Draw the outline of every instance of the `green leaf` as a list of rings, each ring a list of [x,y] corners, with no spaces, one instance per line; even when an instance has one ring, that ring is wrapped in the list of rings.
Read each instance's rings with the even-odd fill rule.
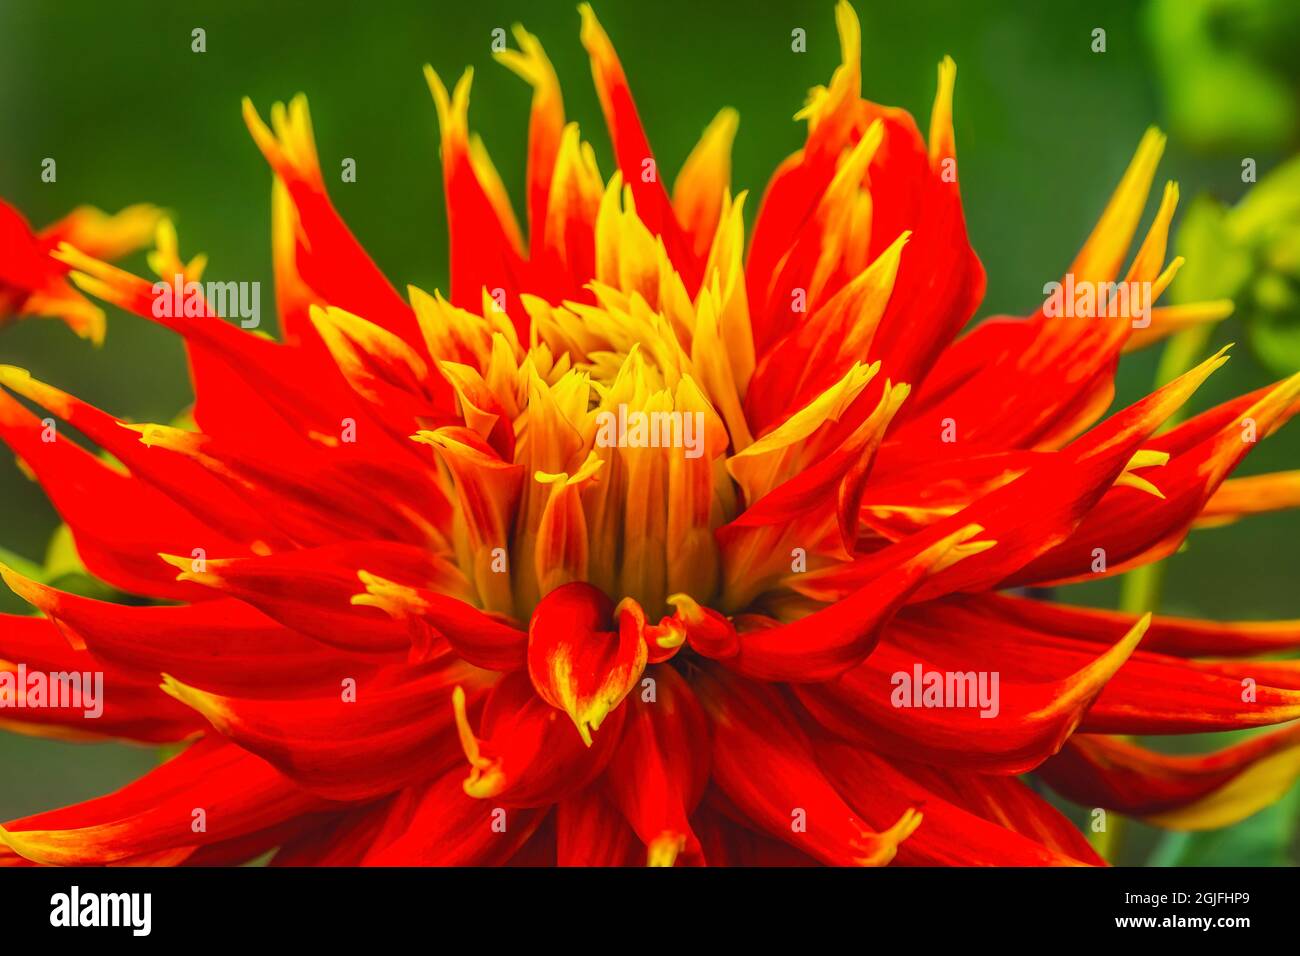
[[[1282,320],[1262,316],[1248,325],[1251,347],[1262,363],[1278,376],[1288,376],[1300,370],[1300,322]]]
[[[1300,218],[1300,157],[1294,157],[1271,171],[1251,187],[1230,214],[1232,232],[1238,240],[1272,242],[1275,234],[1284,228],[1291,228]]]
[[[1178,253],[1187,261],[1169,292],[1180,302],[1192,302],[1226,298],[1237,298],[1250,280],[1254,267],[1249,251],[1236,241],[1229,227],[1229,212],[1217,200],[1202,194],[1190,204],[1178,230],[1175,245]]]
[[[1151,0],[1146,9],[1146,24],[1173,132],[1194,147],[1207,150],[1275,149],[1283,146],[1295,129],[1297,109],[1293,89],[1286,75],[1260,53],[1261,40],[1269,41],[1288,26],[1291,17],[1281,5],[1265,0]],[[1231,29],[1244,23],[1252,25],[1250,30]]]
[[[97,579],[86,569],[77,552],[68,526],[64,524],[59,527],[51,538],[43,565],[0,547],[0,562],[11,567],[20,574],[41,584],[74,594],[104,600],[113,599],[118,593],[111,586]]]
[[[51,578],[71,574],[89,575],[77,552],[70,527],[64,522],[55,531],[51,537],[45,556],[45,571]]]
[[[23,576],[44,583],[45,571],[39,564],[0,546],[0,562],[10,567]]]

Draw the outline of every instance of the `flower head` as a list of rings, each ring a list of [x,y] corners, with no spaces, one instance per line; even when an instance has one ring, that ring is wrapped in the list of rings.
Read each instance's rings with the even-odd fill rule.
[[[844,1],[835,8],[844,61],[801,110],[808,141],[774,172],[745,240],[748,197],[728,188],[735,113],[720,112],[667,190],[610,39],[584,4],[581,29],[617,163],[607,176],[565,112],[556,77],[537,39],[520,28],[501,62],[533,86],[524,229],[469,118],[470,72],[450,87],[426,69],[439,121],[451,241],[451,293],[396,292],[339,219],[326,195],[304,98],[272,108],[269,126],[247,100],[244,119],[272,169],[278,341],[222,321],[208,307],[158,310],[156,288],[71,238],[8,285],[32,288],[40,271],[67,268],[81,289],[167,326],[185,339],[195,387],[194,427],[127,424],[15,368],[0,369],[0,384],[109,452],[113,465],[70,440],[43,441],[40,418],[0,392],[0,434],[47,489],[89,570],[119,590],[169,603],[125,606],[77,597],[5,568],[4,579],[43,616],[3,618],[0,658],[50,670],[104,672],[104,715],[93,725],[67,707],[12,711],[5,724],[43,734],[98,734],[189,746],[138,782],[95,802],[9,822],[0,832],[10,863],[240,862],[277,847],[278,863],[1100,864],[1082,833],[1016,776],[1033,770],[1067,798],[1175,827],[1219,826],[1272,800],[1300,771],[1297,724],[1204,757],[1162,757],[1126,736],[1255,727],[1300,718],[1300,665],[1249,657],[1300,646],[1298,623],[1220,624],[1095,611],[1015,596],[1012,589],[1114,574],[1169,555],[1196,525],[1297,503],[1285,478],[1225,479],[1255,443],[1297,411],[1300,376],[1225,404],[1162,433],[1158,429],[1226,359],[1222,354],[1108,417],[1120,354],[1223,311],[1222,303],[1150,308],[1179,269],[1164,253],[1178,190],[1167,187],[1149,231],[1124,269],[1165,140],[1149,131],[1064,284],[1101,293],[962,333],[984,294],[984,271],[965,237],[952,124],[955,65],[943,61],[927,137],[908,114],[861,98],[859,21]],[[174,231],[164,223],[150,261],[162,280],[198,281],[202,260],[182,261]]]
[[[100,344],[104,334],[104,313],[67,284],[67,267],[49,254],[63,242],[71,243],[91,255],[106,259],[116,259],[148,243],[162,215],[155,207],[145,204],[130,206],[112,217],[91,206],[83,206],[37,233],[33,231],[24,217],[10,205],[0,201],[0,327],[17,315],[32,315],[61,319],[79,335]]]

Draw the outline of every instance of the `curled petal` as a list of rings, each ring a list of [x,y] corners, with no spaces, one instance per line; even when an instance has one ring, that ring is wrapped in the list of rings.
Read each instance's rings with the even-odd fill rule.
[[[1044,780],[1065,797],[1087,806],[1105,807],[1164,828],[1179,830],[1214,829],[1229,826],[1275,802],[1291,787],[1300,771],[1300,724],[1294,724],[1205,755],[1163,754],[1123,739],[1083,734],[1075,736],[1062,751],[1039,769]]]
[[[739,637],[732,621],[714,609],[701,606],[687,594],[670,595],[668,600],[676,609],[674,617],[685,632],[687,640],[695,651],[709,658],[722,659],[734,656],[739,651]]]
[[[509,68],[533,87],[533,97],[529,128],[528,163],[528,207],[530,254],[535,259],[543,247],[542,241],[553,177],[565,124],[565,115],[558,78],[538,39],[517,23],[512,30],[521,49],[495,52],[496,60]]]
[[[529,628],[528,669],[534,686],[543,701],[568,714],[582,739],[590,747],[593,733],[636,684],[647,663],[648,646],[632,614],[620,615],[616,630],[610,629],[614,621],[614,606],[602,592],[586,583],[576,582],[561,586],[542,599],[535,610]]]

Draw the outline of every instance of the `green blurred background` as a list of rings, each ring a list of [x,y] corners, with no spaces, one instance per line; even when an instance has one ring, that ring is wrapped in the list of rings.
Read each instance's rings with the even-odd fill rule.
[[[208,279],[261,281],[270,301],[269,173],[240,121],[239,98],[249,94],[264,115],[272,101],[307,92],[327,184],[343,216],[396,286],[447,287],[447,250],[434,109],[419,70],[428,61],[450,82],[468,64],[476,68],[470,114],[520,209],[530,89],[489,57],[491,31],[520,20],[541,39],[561,78],[568,113],[596,145],[604,174],[613,167],[572,3],[531,0],[269,3],[264,0],[170,3],[6,0],[0,3],[0,193],[41,227],[83,202],[111,210],[148,200],[172,211],[185,255],[209,253]],[[1255,157],[1262,177],[1295,149],[1295,76],[1280,53],[1300,44],[1300,28],[1285,2],[1141,3],[1131,0],[1019,3],[862,0],[864,95],[911,110],[926,129],[938,61],[946,52],[957,60],[956,132],[970,236],[988,271],[988,293],[979,315],[1030,312],[1041,300],[1043,283],[1059,276],[1089,231],[1148,123],[1164,124],[1172,133],[1160,176],[1180,182],[1184,204],[1203,191],[1230,203],[1242,196],[1241,159]],[[832,0],[805,3],[605,0],[595,8],[621,55],[662,170],[670,177],[719,107],[733,105],[741,114],[732,185],[760,193],[774,164],[801,145],[803,125],[792,120],[809,86],[827,81],[839,57]],[[128,420],[169,421],[190,399],[182,350],[174,336],[147,322],[110,309],[107,343],[97,351],[54,322],[25,322],[0,332],[0,362],[24,367]],[[1195,534],[1187,551],[1170,559],[1164,611],[1224,618],[1300,617],[1299,514],[1289,513]],[[92,796],[118,787],[157,761],[156,751],[122,745],[70,745],[0,734],[0,820]],[[1164,840],[1140,827],[1130,828],[1121,859],[1127,862],[1281,863],[1295,860],[1295,791],[1288,802],[1221,835]],[[0,547],[41,560],[58,520],[41,493],[0,448]],[[1240,342],[1232,360],[1196,397],[1197,410],[1277,378],[1256,360],[1235,317],[1213,339]],[[1300,466],[1300,426],[1291,426],[1253,452],[1241,475]],[[1159,354],[1150,350],[1126,359],[1119,378],[1121,404],[1149,390]],[[1111,581],[1070,589],[1072,600],[1115,607],[1118,587]],[[39,181],[44,157],[58,161],[57,184]],[[340,161],[355,158],[357,182],[339,183]],[[807,30],[807,53],[790,51],[793,28]],[[207,52],[191,52],[191,30],[205,28]],[[1092,30],[1106,29],[1107,52],[1092,53]],[[6,592],[0,610],[26,610]],[[144,275],[142,254],[125,265]]]

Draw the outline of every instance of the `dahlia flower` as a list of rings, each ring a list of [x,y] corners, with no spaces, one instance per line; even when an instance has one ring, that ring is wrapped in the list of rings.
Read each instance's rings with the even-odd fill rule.
[[[859,21],[845,2],[835,8],[843,62],[805,101],[806,145],[776,168],[745,238],[747,195],[728,190],[734,113],[720,112],[666,190],[612,43],[586,5],[581,28],[617,164],[607,176],[565,112],[555,74],[537,39],[520,27],[499,60],[532,86],[524,234],[484,145],[469,132],[470,71],[449,90],[430,67],[451,236],[450,294],[394,291],[329,203],[304,98],[243,117],[273,173],[273,244],[280,340],[196,310],[157,310],[153,282],[118,269],[76,236],[5,263],[4,294],[66,269],[80,290],[166,326],[185,340],[196,396],[191,423],[129,424],[11,366],[0,371],[0,434],[49,494],[90,572],[140,603],[118,604],[74,596],[5,568],[5,581],[41,614],[3,618],[0,659],[36,672],[103,672],[103,716],[38,705],[0,712],[6,727],[36,734],[185,745],[145,777],[101,799],[8,822],[0,831],[5,864],[235,864],[273,852],[273,864],[1103,864],[1083,833],[1039,793],[1044,785],[1080,805],[1182,830],[1223,826],[1273,801],[1300,772],[1300,723],[1204,755],[1164,756],[1134,738],[1261,727],[1300,718],[1300,663],[1259,657],[1300,648],[1300,622],[1217,623],[1094,610],[1025,597],[1023,588],[1118,574],[1172,554],[1193,528],[1297,504],[1294,475],[1226,478],[1256,443],[1297,411],[1300,375],[1159,430],[1226,358],[1221,353],[1134,404],[1109,414],[1121,354],[1227,312],[1220,301],[1119,312],[1105,295],[1072,316],[995,317],[962,334],[981,301],[985,274],[965,235],[952,123],[955,65],[942,61],[927,137],[906,112],[861,98]],[[1066,275],[1075,286],[1133,282],[1159,296],[1181,265],[1164,257],[1178,190],[1171,184],[1125,269],[1164,143],[1150,130]],[[182,260],[174,229],[162,222],[149,263],[163,282],[199,282],[203,259]]]
[[[80,336],[102,344],[105,328],[104,312],[76,291],[67,281],[68,266],[49,254],[64,242],[70,243],[84,252],[105,259],[117,259],[145,245],[156,230],[162,214],[155,207],[143,204],[130,207],[111,217],[95,207],[83,206],[36,234],[18,211],[0,200],[0,328],[20,314],[61,319]]]

